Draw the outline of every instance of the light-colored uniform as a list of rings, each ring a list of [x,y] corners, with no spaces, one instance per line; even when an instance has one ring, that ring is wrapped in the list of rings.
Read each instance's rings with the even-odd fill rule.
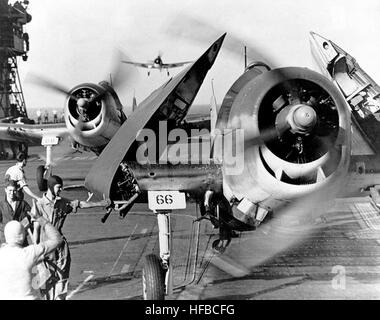
[[[35,267],[42,260],[47,249],[43,243],[36,245],[30,245],[24,248],[19,246],[6,244],[2,245],[0,249],[0,300],[35,300],[40,299],[40,296],[37,285],[33,289],[34,278],[37,274]]]
[[[71,257],[68,244],[66,239],[63,235],[63,242],[55,251],[48,255],[45,260],[50,269],[50,270],[53,275],[50,282],[46,284],[46,289],[43,293],[48,300],[65,299],[67,294],[71,261]],[[78,200],[69,200],[65,198],[58,197],[53,201],[49,200],[44,193],[42,198],[38,200],[36,204],[39,213],[51,223],[59,232],[62,236],[62,228],[67,215],[73,212],[76,212],[79,207],[80,201]]]

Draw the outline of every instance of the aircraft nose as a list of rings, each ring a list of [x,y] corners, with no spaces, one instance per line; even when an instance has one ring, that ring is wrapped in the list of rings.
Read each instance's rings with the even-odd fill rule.
[[[77,103],[78,107],[82,108],[86,108],[88,105],[88,100],[84,98],[79,98],[81,99],[78,99]]]
[[[302,105],[294,112],[293,119],[294,122],[298,127],[304,129],[302,130],[307,130],[313,128],[317,121],[317,116],[315,110],[311,107],[306,105]]]

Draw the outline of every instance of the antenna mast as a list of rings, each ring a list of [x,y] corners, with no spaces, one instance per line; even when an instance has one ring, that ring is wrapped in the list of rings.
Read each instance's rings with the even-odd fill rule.
[[[247,66],[247,48],[248,47],[244,46],[244,71],[246,70]]]

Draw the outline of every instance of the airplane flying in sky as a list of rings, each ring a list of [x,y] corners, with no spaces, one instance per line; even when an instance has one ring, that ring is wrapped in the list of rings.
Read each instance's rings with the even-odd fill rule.
[[[268,64],[256,63],[250,64],[244,72],[232,85],[226,94],[215,118],[206,148],[195,141],[196,150],[192,148],[194,141],[182,136],[184,120],[209,70],[213,65],[225,39],[225,34],[219,38],[193,63],[148,96],[128,118],[124,114],[115,91],[105,82],[98,84],[81,84],[69,91],[49,82],[44,84],[67,95],[65,111],[66,131],[79,143],[89,147],[99,156],[86,176],[85,185],[88,190],[109,201],[110,205],[102,221],[106,220],[113,209],[124,217],[136,202],[147,202],[150,209],[156,214],[158,223],[160,256],[147,255],[143,269],[143,294],[145,299],[163,299],[172,289],[170,211],[184,209],[188,200],[194,200],[200,208],[200,219],[208,219],[219,228],[219,238],[213,244],[213,248],[221,254],[231,241],[235,231],[253,231],[273,217],[282,215],[284,209],[301,202],[313,206],[334,198],[346,184],[350,165],[352,146],[356,142],[351,140],[351,117],[345,97],[329,78],[307,68],[293,67],[271,69]],[[23,137],[22,128],[9,125],[4,134]],[[199,128],[196,121],[186,122],[186,133]],[[197,162],[185,156],[193,156],[197,149],[201,155]],[[186,157],[178,160],[178,152]],[[358,183],[354,178],[354,187],[359,189]],[[302,214],[309,213],[309,209],[303,209]]]
[[[147,68],[148,70],[147,76],[148,75],[149,77],[152,68],[153,69],[157,69],[161,72],[163,69],[167,71],[167,75],[170,76],[169,69],[174,68],[180,67],[190,63],[192,63],[192,61],[179,62],[171,63],[164,63],[162,60],[161,54],[160,54],[152,61],[151,61],[144,63],[136,62],[132,61],[122,60],[123,63],[130,64],[138,67]]]

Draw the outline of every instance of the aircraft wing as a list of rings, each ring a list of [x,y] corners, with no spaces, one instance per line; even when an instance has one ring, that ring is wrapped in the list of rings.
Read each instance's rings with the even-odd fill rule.
[[[222,45],[225,35],[224,33],[196,62],[189,66],[156,90],[141,103],[138,108],[124,123],[103,151],[89,172],[85,181],[85,186],[90,190],[107,199],[111,199],[111,188],[114,177],[121,162],[125,159],[133,162],[136,158],[136,151],[137,145],[135,141],[142,128],[150,129],[157,133],[159,128],[159,121],[168,120],[168,130],[176,127],[185,117],[208,71],[213,64]]]
[[[150,68],[154,65],[147,63],[143,63],[128,61],[123,60],[120,62],[124,63],[129,64],[140,67],[145,68]]]
[[[186,62],[170,63],[165,64],[165,63],[161,66],[164,68],[173,68],[180,67],[187,64],[194,62],[192,61],[186,61]]]
[[[344,97],[351,110],[352,120],[354,125],[363,137],[365,143],[369,145],[373,152],[371,153],[377,153],[380,148],[380,87],[359,65],[353,57],[333,42],[311,31],[310,38],[311,49],[314,59],[322,73],[333,81]]]
[[[18,124],[0,123],[0,140],[6,140],[13,141],[24,142],[32,144],[41,144],[43,137],[55,137],[64,138],[69,134],[65,125],[38,125],[22,124]]]
[[[332,80],[344,97],[351,112],[352,128],[352,138],[351,155],[348,181],[342,197],[349,195],[363,194],[364,191],[370,191],[370,196],[372,199],[372,204],[376,207],[380,207],[380,195],[377,187],[380,183],[377,175],[380,150],[380,87],[359,65],[353,57],[333,42],[311,31],[310,38],[311,50],[314,58],[322,73]]]

